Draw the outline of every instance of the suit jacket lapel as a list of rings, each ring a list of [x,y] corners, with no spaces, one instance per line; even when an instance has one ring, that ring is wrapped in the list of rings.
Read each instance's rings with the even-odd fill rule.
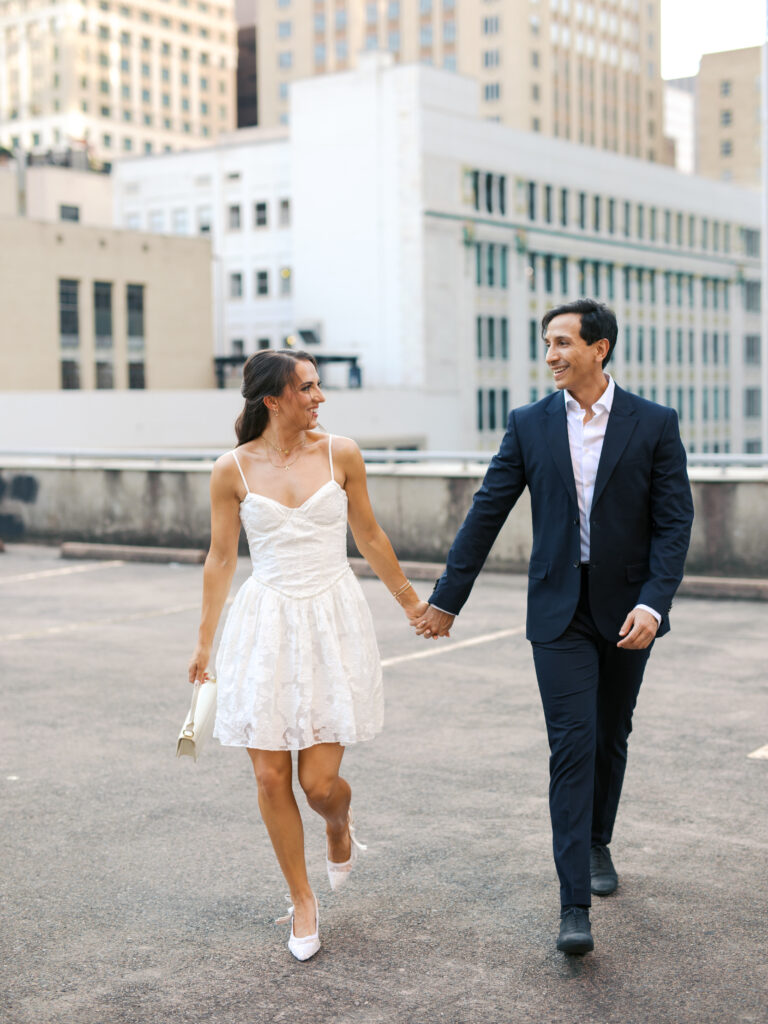
[[[550,453],[553,459],[574,506],[578,507],[568,435],[565,402],[562,392],[556,392],[548,406],[545,424],[545,435]]]
[[[592,506],[594,508],[612,473],[625,449],[638,422],[634,406],[627,393],[616,385],[613,402],[609,416],[594,487]]]

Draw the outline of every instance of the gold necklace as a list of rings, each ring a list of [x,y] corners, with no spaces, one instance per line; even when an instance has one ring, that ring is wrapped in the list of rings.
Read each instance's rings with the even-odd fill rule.
[[[270,455],[268,448],[265,449],[268,460],[273,467],[274,468],[287,469],[295,463],[301,454],[302,450],[306,445],[306,441],[303,441],[297,446],[298,450],[296,456],[290,461],[280,465],[274,463]],[[280,449],[265,438],[268,445],[281,455],[290,453],[293,449]]]

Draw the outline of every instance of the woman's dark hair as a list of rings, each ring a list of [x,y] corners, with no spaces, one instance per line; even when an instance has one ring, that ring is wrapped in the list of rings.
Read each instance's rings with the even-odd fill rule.
[[[235,429],[239,445],[261,436],[270,416],[264,402],[265,397],[279,397],[295,375],[297,362],[308,361],[317,369],[317,363],[314,357],[305,351],[281,350],[265,350],[252,355],[244,365],[241,392],[245,400],[245,405],[235,424]]]
[[[604,304],[592,299],[583,298],[551,309],[543,316],[541,334],[544,339],[549,322],[556,317],[565,314],[578,314],[581,318],[580,335],[587,345],[591,345],[604,338],[609,341],[609,350],[602,363],[603,367],[608,363],[612,355],[616,343],[618,332],[618,327],[615,313]]]

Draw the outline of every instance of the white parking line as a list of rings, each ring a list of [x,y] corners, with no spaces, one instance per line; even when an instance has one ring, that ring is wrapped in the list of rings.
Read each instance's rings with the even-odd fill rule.
[[[429,649],[382,660],[382,667],[386,668],[400,663],[448,654],[461,649],[474,646],[517,635],[524,633],[524,627],[501,630],[456,642],[443,638],[436,641],[430,640],[424,641],[429,645]]]
[[[748,758],[759,759],[763,759],[768,760],[768,744],[760,748],[747,755]]]
[[[124,615],[70,623],[48,627],[30,632],[0,635],[0,644],[20,640],[35,639],[85,630],[90,630],[106,625],[120,624],[196,610],[200,609],[200,601],[193,603],[148,610]],[[231,602],[231,597],[226,604]]]
[[[44,578],[96,571],[125,565],[123,560],[112,560],[97,563],[71,566],[4,577],[0,576],[0,585],[33,580]]]

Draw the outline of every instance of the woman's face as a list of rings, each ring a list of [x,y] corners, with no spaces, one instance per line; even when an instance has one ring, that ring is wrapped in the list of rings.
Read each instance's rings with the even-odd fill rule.
[[[307,360],[301,360],[296,363],[294,377],[287,385],[278,399],[278,423],[284,426],[290,426],[300,430],[315,429],[318,419],[318,406],[326,400],[320,388],[320,380],[315,366]]]

